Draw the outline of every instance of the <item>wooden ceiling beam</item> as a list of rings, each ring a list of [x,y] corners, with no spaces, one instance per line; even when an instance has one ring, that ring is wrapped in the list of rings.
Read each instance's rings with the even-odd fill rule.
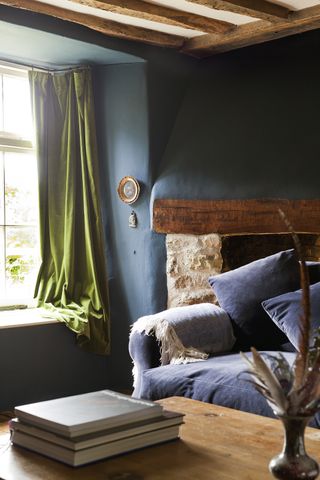
[[[75,3],[84,5],[113,13],[131,16],[142,19],[195,30],[207,33],[224,33],[236,28],[234,24],[200,15],[159,5],[153,4],[140,0],[71,0]]]
[[[221,10],[257,18],[267,21],[272,21],[278,18],[289,18],[291,11],[287,8],[270,2],[265,0],[195,0],[187,0],[188,2],[205,6],[217,10]]]
[[[0,4],[12,7],[31,11],[33,12],[47,15],[78,24],[85,26],[91,29],[110,36],[130,40],[142,42],[148,44],[170,48],[181,48],[184,41],[183,37],[164,33],[140,27],[130,25],[105,19],[95,16],[81,13],[34,0],[0,0]]]
[[[320,5],[311,7],[292,13],[289,20],[281,21],[277,21],[271,24],[264,21],[259,21],[239,26],[236,30],[227,35],[202,35],[186,41],[182,49],[183,52],[198,57],[206,57],[211,55],[228,51],[243,47],[261,43],[312,30],[320,27]]]

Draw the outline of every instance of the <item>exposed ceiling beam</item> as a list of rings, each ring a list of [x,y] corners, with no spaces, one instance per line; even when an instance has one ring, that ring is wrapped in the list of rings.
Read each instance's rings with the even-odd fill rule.
[[[236,27],[231,23],[214,19],[180,10],[150,3],[140,0],[72,0],[73,2],[84,5],[119,14],[131,16],[142,19],[166,24],[195,30],[207,33],[224,33]]]
[[[235,27],[231,24],[218,21],[216,33],[203,35],[188,39],[181,36],[169,34],[142,27],[135,26],[79,12],[34,0],[0,0],[0,4],[48,15],[85,26],[106,35],[179,50],[184,53],[198,57],[205,57],[215,54],[272,40],[315,29],[320,28],[320,5],[297,11],[291,12],[288,18],[282,19],[273,16],[273,21],[259,20]],[[189,28],[194,17],[192,13],[183,12],[140,0],[72,0],[73,2],[86,4],[96,8],[124,14],[161,23],[176,24]],[[241,4],[242,8],[262,8],[264,3],[265,11],[271,5],[279,7],[264,0],[229,0],[225,2],[221,0],[187,0],[195,3],[215,7],[223,4],[226,10],[230,5]],[[196,21],[205,17],[195,15]],[[205,29],[199,26],[194,28]]]
[[[140,27],[125,24],[105,19],[95,16],[81,13],[33,0],[0,0],[0,4],[31,11],[51,16],[85,26],[91,29],[113,37],[137,41],[149,44],[171,48],[180,48],[183,44],[184,38],[179,36],[164,33]]]
[[[269,21],[273,21],[277,18],[288,18],[290,15],[290,10],[284,7],[265,0],[191,0],[187,0],[188,2],[198,4],[218,10],[227,11]]]
[[[256,44],[315,29],[320,28],[320,5],[319,5],[291,13],[290,20],[281,21],[277,21],[271,24],[263,21],[259,21],[239,26],[236,30],[227,35],[203,35],[186,41],[182,50],[185,53],[191,54],[198,57],[206,57],[210,55]]]

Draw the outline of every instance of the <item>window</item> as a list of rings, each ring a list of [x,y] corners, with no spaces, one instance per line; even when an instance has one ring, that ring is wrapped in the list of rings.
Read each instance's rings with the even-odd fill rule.
[[[39,251],[38,216],[38,183],[36,158],[33,147],[33,127],[28,77],[26,70],[9,67],[0,64],[0,308],[32,303],[33,293],[40,260]]]

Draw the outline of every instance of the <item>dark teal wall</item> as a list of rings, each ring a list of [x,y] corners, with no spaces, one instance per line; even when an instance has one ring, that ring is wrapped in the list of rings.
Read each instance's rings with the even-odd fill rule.
[[[136,64],[101,67],[97,69],[95,90],[97,95],[96,110],[100,123],[98,129],[100,152],[105,177],[102,186],[105,201],[104,208],[108,249],[112,322],[112,360],[117,365],[117,369],[112,369],[112,381],[116,386],[131,385],[131,363],[128,353],[128,337],[131,324],[140,316],[156,312],[166,304],[164,249],[163,238],[150,230],[149,204],[154,174],[161,160],[179,107],[182,100],[190,71],[188,65],[177,56],[168,53],[166,62],[156,61],[143,64]],[[131,207],[121,202],[117,194],[117,188],[120,178],[130,174],[139,180],[141,187],[140,199]],[[132,209],[137,213],[138,225],[136,229],[128,227],[128,218]],[[159,283],[163,286],[158,290]]]
[[[19,404],[83,392],[99,390],[108,384],[110,365],[110,358],[90,354],[80,350],[75,344],[73,333],[62,324],[31,326],[0,329],[0,376],[1,380],[0,403],[0,411],[5,410]]]
[[[180,111],[165,153],[160,175],[157,179],[153,191],[154,198],[164,197],[175,198],[255,198],[268,197],[301,198],[319,197],[320,151],[320,137],[319,133],[320,119],[320,64],[317,60],[320,52],[320,31],[315,31],[301,35],[220,55],[200,62]]]

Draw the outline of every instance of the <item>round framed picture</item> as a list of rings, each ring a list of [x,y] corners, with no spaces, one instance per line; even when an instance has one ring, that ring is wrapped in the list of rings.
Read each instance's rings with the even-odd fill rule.
[[[133,203],[138,199],[140,191],[140,186],[138,182],[135,178],[130,176],[126,176],[121,179],[118,186],[118,194],[121,200],[126,203],[128,204],[132,204]]]

